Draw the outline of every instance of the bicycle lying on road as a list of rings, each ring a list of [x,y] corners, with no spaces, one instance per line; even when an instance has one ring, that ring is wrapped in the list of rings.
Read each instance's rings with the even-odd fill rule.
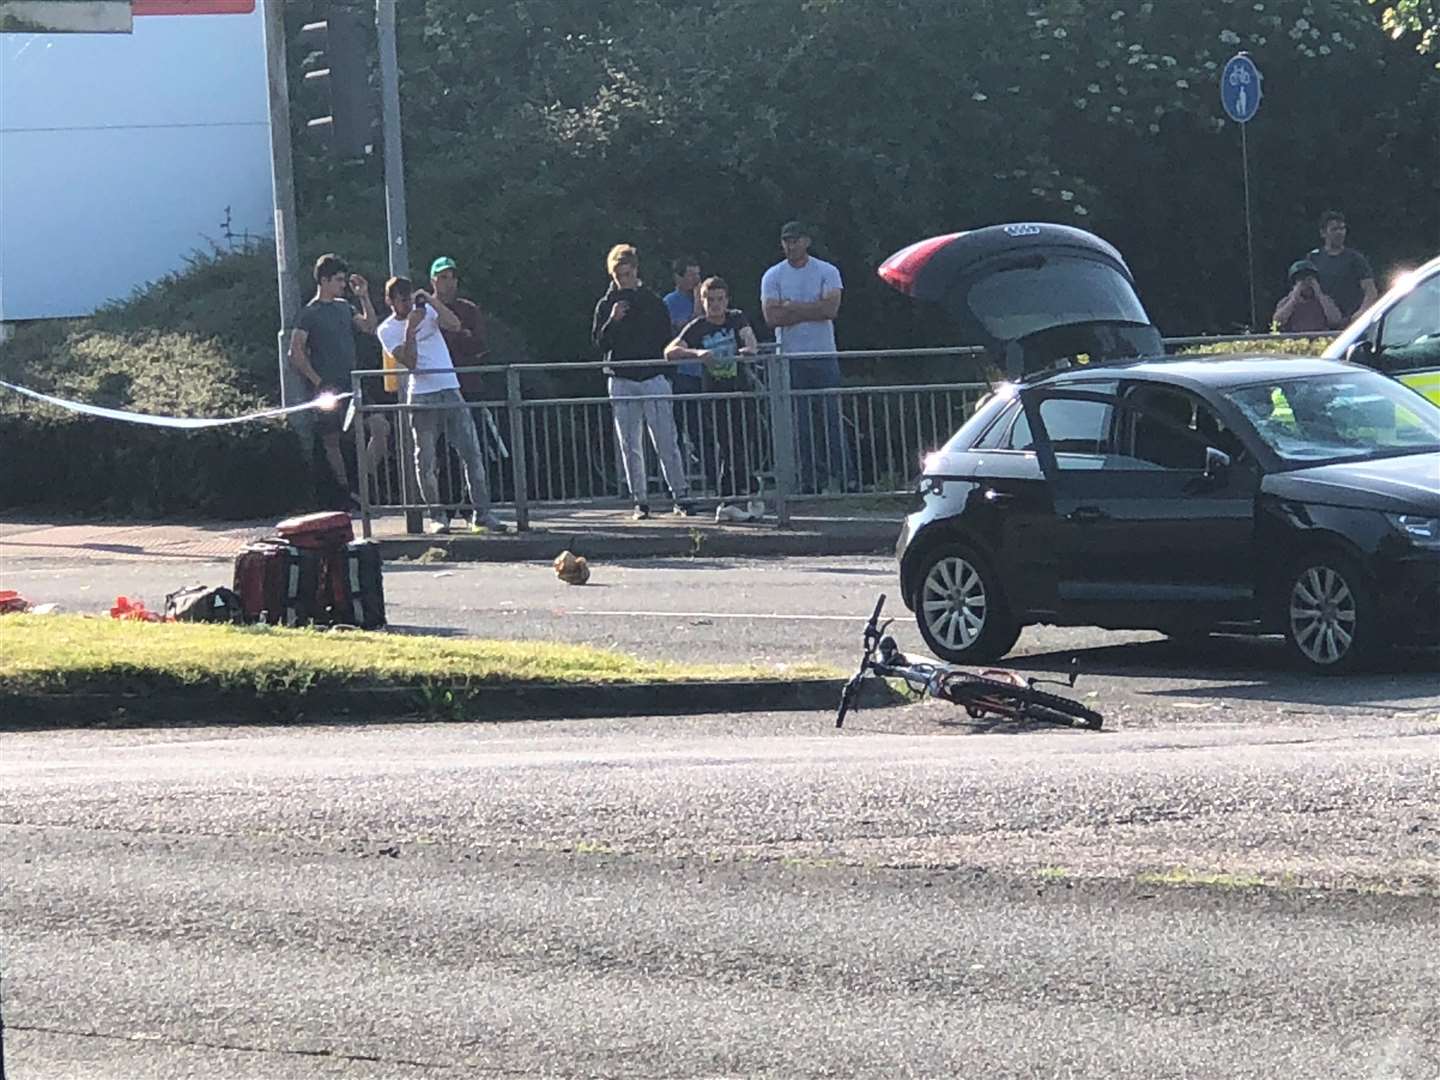
[[[1098,731],[1104,719],[1099,713],[1065,697],[1035,688],[1042,680],[1023,677],[1011,671],[996,668],[973,673],[950,665],[911,659],[900,652],[894,638],[884,633],[894,620],[879,621],[886,597],[881,594],[863,634],[864,650],[858,672],[845,684],[836,717],[836,728],[843,727],[845,716],[854,704],[861,683],[868,675],[902,679],[914,694],[942,699],[964,707],[970,718],[978,719],[988,715],[1020,721],[1034,721]],[[1077,674],[1072,669],[1067,682],[1055,684],[1074,686]]]

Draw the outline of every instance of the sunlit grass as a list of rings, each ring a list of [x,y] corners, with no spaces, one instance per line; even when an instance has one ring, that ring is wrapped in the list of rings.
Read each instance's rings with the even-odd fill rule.
[[[621,653],[582,645],[446,638],[386,633],[188,624],[159,624],[86,617],[9,615],[0,620],[0,692],[57,693],[140,693],[199,687],[220,691],[295,693],[313,689],[520,684],[596,684],[736,680],[756,681],[837,676],[838,672],[813,664],[786,666],[695,664],[641,660]]]

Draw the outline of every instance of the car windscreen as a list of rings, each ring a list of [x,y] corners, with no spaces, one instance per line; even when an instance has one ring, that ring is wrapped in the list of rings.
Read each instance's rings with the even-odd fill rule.
[[[1284,462],[1311,464],[1440,449],[1440,408],[1409,388],[1376,372],[1359,371],[1291,379],[1274,379],[1225,391],[1225,395],[1242,413],[1260,437]]]
[[[1151,323],[1128,280],[1114,268],[1090,259],[1062,256],[1048,256],[1024,261],[980,278],[969,289],[965,300],[973,315],[991,337],[1001,341],[1015,341],[1048,328],[1087,322]]]

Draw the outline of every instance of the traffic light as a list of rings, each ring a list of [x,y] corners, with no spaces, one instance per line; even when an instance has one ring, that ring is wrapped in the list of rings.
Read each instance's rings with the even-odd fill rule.
[[[331,156],[341,160],[364,158],[369,151],[375,119],[369,79],[371,51],[365,24],[359,12],[337,3],[324,6],[325,19],[304,24],[300,37],[310,49],[304,63],[304,84],[314,104],[306,127],[324,138]]]

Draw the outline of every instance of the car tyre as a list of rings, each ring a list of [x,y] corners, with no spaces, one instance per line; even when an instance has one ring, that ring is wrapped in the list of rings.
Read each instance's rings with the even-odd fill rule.
[[[1379,637],[1372,584],[1356,562],[1342,553],[1318,549],[1296,560],[1287,576],[1282,599],[1282,615],[1286,640],[1292,654],[1303,667],[1318,674],[1342,674],[1361,667],[1372,657]]]
[[[920,633],[935,656],[952,663],[997,661],[1012,649],[1022,628],[1010,611],[989,562],[972,549],[962,545],[943,545],[926,555],[916,577],[913,605]]]

